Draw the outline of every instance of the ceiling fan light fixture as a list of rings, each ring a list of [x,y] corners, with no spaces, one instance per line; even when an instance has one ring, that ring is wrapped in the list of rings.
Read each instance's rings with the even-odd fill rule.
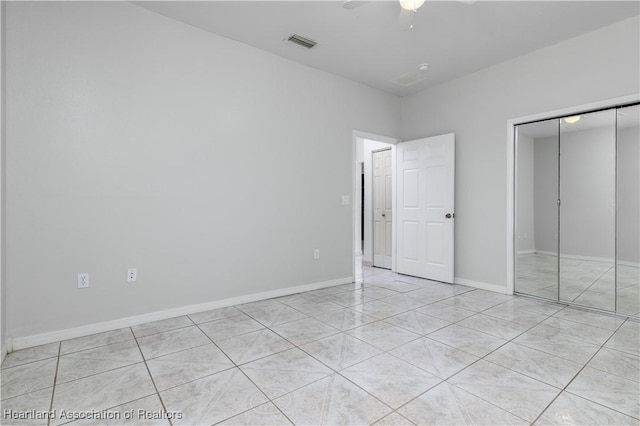
[[[406,10],[414,11],[421,7],[425,2],[425,0],[399,0],[399,2],[402,8]]]

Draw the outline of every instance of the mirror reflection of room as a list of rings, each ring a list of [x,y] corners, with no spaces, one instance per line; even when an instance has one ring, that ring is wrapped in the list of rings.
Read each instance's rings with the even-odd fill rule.
[[[617,203],[617,286],[617,311],[622,313],[640,316],[640,105],[617,109],[617,188],[618,192]]]
[[[516,195],[517,207],[516,222],[517,276],[515,291],[545,298],[558,300],[558,197],[559,121],[555,119],[522,125],[517,128]]]
[[[517,126],[516,151],[516,234],[516,292],[568,303],[638,316],[640,312],[640,207],[640,160],[638,124],[640,120],[640,107],[636,105],[526,124]]]

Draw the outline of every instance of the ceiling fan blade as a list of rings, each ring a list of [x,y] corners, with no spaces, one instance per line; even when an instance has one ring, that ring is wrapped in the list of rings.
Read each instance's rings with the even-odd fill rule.
[[[342,6],[344,9],[351,10],[362,6],[370,2],[367,0],[344,0]]]

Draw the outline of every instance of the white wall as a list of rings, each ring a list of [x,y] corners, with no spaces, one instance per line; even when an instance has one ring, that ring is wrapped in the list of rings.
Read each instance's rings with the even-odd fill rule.
[[[492,284],[507,288],[507,264],[506,245],[507,219],[506,214],[507,160],[505,132],[507,121],[511,119],[633,94],[640,92],[640,23],[636,17],[582,36],[554,45],[404,98],[403,103],[402,138],[406,140],[452,132],[456,134],[456,239],[455,257],[456,277],[469,281]]]
[[[614,260],[615,256],[615,180],[615,126],[568,132],[563,131],[560,135],[560,196],[562,203],[560,211],[560,251],[563,255]],[[543,251],[557,251],[557,206],[550,203],[558,195],[557,186],[557,139],[536,140],[538,164],[551,164],[556,166],[536,170],[536,179],[546,181],[551,179],[556,185],[539,184],[536,195],[548,201],[548,208],[538,210],[545,222],[550,222],[544,232],[536,233],[536,242]],[[609,117],[615,120],[615,111],[606,111]]]
[[[617,148],[618,162],[617,166],[618,180],[618,189],[617,207],[618,223],[617,260],[630,264],[640,265],[640,128],[636,126],[619,130],[617,138]],[[639,108],[635,107],[635,114],[638,114]],[[632,109],[629,113],[634,113]]]
[[[560,196],[561,200],[560,219],[560,254],[592,258],[615,259],[615,232],[616,214],[615,209],[616,189],[615,111],[602,112],[610,117],[612,125],[592,130],[572,132],[561,132],[560,139]]]
[[[557,203],[559,186],[559,178],[558,174],[559,164],[559,134],[555,136],[535,139],[534,146],[534,203],[535,245],[536,251],[558,253],[558,207]]]
[[[6,239],[5,237],[6,233],[6,130],[5,121],[6,107],[5,103],[6,99],[5,95],[5,78],[6,74],[5,69],[5,32],[6,2],[0,2],[0,84],[2,96],[0,96],[0,361],[1,363],[7,351],[6,342],[7,331],[6,322]]]
[[[615,256],[615,240],[616,226],[618,230],[618,259],[624,262],[639,263],[639,246],[638,242],[640,218],[639,208],[640,162],[638,127],[618,130],[618,152],[616,164],[616,130],[610,127],[560,133],[560,144],[562,152],[560,168],[561,182],[561,222],[560,247],[562,255],[612,260]],[[556,201],[558,194],[558,136],[548,138],[535,139],[535,249],[544,252],[557,252],[558,212]],[[615,119],[615,110],[598,113],[609,115],[612,124]],[[616,167],[618,172],[617,219],[616,225]]]
[[[560,199],[562,203],[560,209],[560,253],[564,255],[615,260],[616,222],[616,142],[615,111],[607,111],[600,113],[612,118],[610,126],[584,131],[560,133]]]
[[[523,135],[519,135],[517,142],[517,178],[516,197],[517,201],[516,228],[516,241],[517,253],[531,253],[535,251],[534,207],[534,144],[532,139]]]
[[[402,135],[405,140],[452,132],[456,133],[456,276],[471,281],[506,286],[506,177],[505,124],[508,119],[640,92],[639,21],[635,18],[541,50],[402,99],[292,62],[162,17],[128,3],[71,2],[58,4],[13,2],[7,6],[7,83],[6,202],[7,284],[1,307],[9,336],[18,337],[247,294],[352,276],[351,207],[340,205],[341,195],[351,194],[352,129],[379,134]],[[91,288],[78,291],[75,280],[77,272],[91,273]],[[139,283],[125,283],[126,268],[138,267]],[[321,248],[321,260],[312,261],[312,248]]]
[[[396,97],[179,23],[125,2],[82,2],[52,3],[12,2],[7,5],[7,192],[8,334],[15,338],[178,307],[304,284],[352,278],[351,206],[341,206],[341,196],[351,194],[352,130],[391,135],[399,134],[400,102]],[[76,289],[76,274],[90,273],[90,289]],[[138,283],[126,284],[126,269],[138,267]],[[313,248],[320,248],[321,259],[312,260]]]

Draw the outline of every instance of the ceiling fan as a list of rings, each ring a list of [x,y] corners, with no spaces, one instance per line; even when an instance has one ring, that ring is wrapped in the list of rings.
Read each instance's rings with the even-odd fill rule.
[[[399,27],[403,30],[410,30],[414,28],[415,19],[418,9],[424,5],[426,0],[398,0],[400,7],[400,13],[398,19]],[[427,78],[427,72],[431,66],[427,63],[422,63],[417,66],[417,69],[412,70],[390,80],[402,86],[409,86]],[[377,0],[343,0],[342,5],[344,9],[350,10],[358,8]],[[474,3],[479,0],[454,0],[469,5]]]
[[[399,24],[401,28],[413,29],[414,24],[414,16],[419,8],[425,4],[425,0],[399,0],[400,7]],[[360,7],[370,2],[370,0],[343,0],[343,8],[350,10]]]
[[[401,7],[400,10],[400,14],[398,20],[401,28],[410,30],[414,28],[415,16],[418,11],[418,9],[424,5],[425,0],[398,0]],[[342,5],[344,9],[351,10],[359,7],[371,2],[373,0],[343,0]],[[478,0],[457,0],[457,1],[468,4],[473,4]]]

